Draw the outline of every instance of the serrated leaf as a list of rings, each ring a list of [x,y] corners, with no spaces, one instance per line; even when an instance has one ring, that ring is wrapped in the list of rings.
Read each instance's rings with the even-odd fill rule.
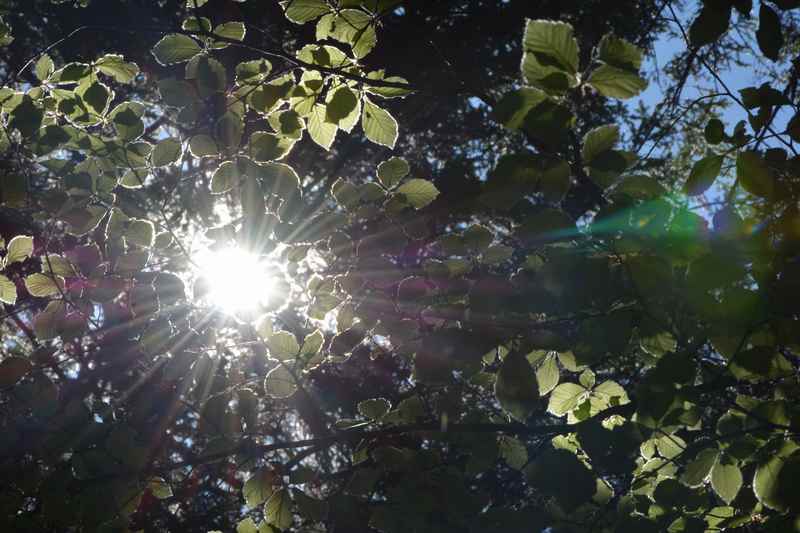
[[[310,362],[318,355],[324,343],[324,334],[318,329],[305,336],[301,349],[300,347],[300,357]]]
[[[295,144],[296,140],[283,137],[267,132],[259,131],[252,134],[248,145],[248,153],[253,160],[259,162],[263,162],[283,159]],[[311,132],[311,125],[309,120],[309,132]]]
[[[5,266],[18,262],[21,262],[32,256],[33,250],[34,240],[32,236],[18,235],[10,240],[7,246],[7,252],[3,262]]]
[[[135,245],[147,248],[151,247],[153,244],[155,236],[155,231],[154,224],[147,220],[132,220],[129,224],[125,234],[126,241]]]
[[[40,81],[44,81],[48,79],[52,75],[55,70],[55,66],[53,61],[51,57],[47,54],[43,54],[37,61],[34,67],[34,72],[36,76]]]
[[[368,98],[364,97],[363,101],[362,116],[362,127],[367,138],[374,143],[393,148],[398,138],[398,126],[396,120],[385,110],[371,102]]]
[[[577,407],[579,403],[588,397],[588,391],[580,385],[575,383],[562,383],[551,392],[547,410],[555,416],[563,416]]]
[[[433,183],[424,179],[411,179],[402,184],[397,190],[398,193],[403,195],[406,201],[416,209],[420,209],[426,206],[435,200],[439,196],[439,191]]]
[[[293,524],[292,503],[288,492],[285,488],[276,491],[271,495],[264,508],[265,521],[282,530],[287,529]]]
[[[609,124],[592,129],[584,136],[582,150],[582,157],[584,165],[591,165],[594,158],[603,153],[614,148],[619,140],[619,128],[617,125]]]
[[[326,120],[326,106],[319,104],[315,104],[308,118],[308,132],[314,142],[326,150],[329,150],[334,141],[339,128],[336,124]]]
[[[363,401],[358,404],[357,408],[360,414],[369,419],[375,420],[380,418],[388,412],[391,407],[391,403],[387,400],[383,398],[376,398]]]
[[[167,138],[158,142],[151,153],[151,162],[153,166],[158,167],[166,166],[176,162],[182,157],[182,144],[179,139],[171,138]]]
[[[612,34],[606,34],[601,40],[598,46],[598,59],[605,63],[620,69],[636,72],[640,69],[642,61],[642,51],[636,46],[622,38],[617,37]]]
[[[568,23],[545,20],[529,20],[526,23],[523,42],[525,52],[531,52],[540,56],[544,56],[564,71],[574,74],[578,71],[578,45],[573,33],[573,27]]]
[[[728,459],[721,455],[718,458],[711,471],[711,483],[714,490],[720,497],[724,501],[728,504],[732,502],[738,493],[742,485],[743,480],[741,470],[732,460]]]
[[[192,137],[189,143],[189,151],[196,157],[215,156],[219,154],[219,149],[216,142],[208,135],[200,134]]]
[[[269,355],[273,358],[283,361],[295,358],[299,354],[300,347],[294,335],[287,331],[279,331],[269,336],[266,343],[269,350]]]
[[[246,34],[246,28],[243,22],[226,22],[215,27],[213,31],[214,35],[238,41],[243,41]]]
[[[25,278],[24,282],[27,290],[33,297],[46,297],[58,295],[64,290],[64,279],[59,276],[48,276],[43,274],[35,273]]]
[[[97,60],[94,64],[97,69],[104,74],[112,78],[119,83],[130,83],[136,76],[139,72],[139,68],[135,63],[125,61],[123,55],[113,54],[106,54]]]
[[[323,0],[284,0],[285,12],[285,16],[291,21],[298,24],[303,24],[319,17],[331,11],[330,6]]]
[[[557,385],[560,378],[560,374],[555,354],[549,354],[544,360],[537,370],[536,375],[540,395],[543,396],[552,391]]]
[[[289,397],[296,391],[297,387],[296,383],[290,372],[282,365],[278,365],[269,372],[265,378],[264,387],[266,392],[270,397],[280,399]]]
[[[275,486],[280,482],[279,476],[270,468],[265,467],[257,470],[250,476],[244,484],[242,490],[246,505],[251,509],[256,507],[266,501],[273,494]]]
[[[610,65],[602,65],[591,73],[587,81],[594,88],[603,95],[611,98],[626,99],[636,96],[640,93],[647,87],[647,83],[642,77],[635,73],[617,68]]]
[[[410,173],[410,167],[408,163],[405,159],[398,157],[393,157],[377,165],[377,174],[379,181],[387,188],[391,188],[398,183]]]
[[[513,437],[504,435],[499,437],[498,444],[499,452],[499,456],[504,459],[509,466],[517,470],[521,470],[528,462],[528,452],[523,442]]]
[[[753,491],[759,502],[772,509],[785,512],[789,507],[790,495],[794,489],[794,480],[789,479],[790,483],[780,482],[785,478],[784,469],[790,461],[796,465],[800,458],[797,454],[798,446],[792,441],[784,441],[778,450],[760,464],[757,469],[753,481]]]
[[[192,58],[201,51],[201,47],[195,40],[188,36],[180,34],[169,34],[165,36],[153,47],[152,52],[157,61],[164,66],[185,62]]]
[[[5,276],[0,273],[0,302],[7,303],[5,304],[14,305],[16,302],[17,296],[17,291],[15,283]]]
[[[712,468],[716,463],[719,452],[716,448],[706,448],[698,453],[694,459],[688,463],[684,472],[680,480],[689,487],[696,487],[701,486],[709,475]]]
[[[221,194],[229,190],[239,183],[242,176],[235,161],[225,161],[218,167],[212,176],[211,183],[211,194]]]

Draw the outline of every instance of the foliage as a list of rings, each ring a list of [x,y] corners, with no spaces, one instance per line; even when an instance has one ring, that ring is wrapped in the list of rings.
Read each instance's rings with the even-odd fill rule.
[[[777,78],[724,96],[747,111],[749,120],[730,127],[716,117],[701,132],[709,150],[682,175],[659,180],[618,123],[596,123],[583,103],[636,97],[646,88],[642,48],[611,31],[590,39],[565,20],[519,19],[520,77],[497,98],[480,96],[514,141],[474,185],[455,192],[400,153],[404,125],[393,117],[394,107],[427,97],[388,64],[376,64],[383,19],[405,11],[401,0],[283,0],[284,23],[301,26],[305,40],[265,49],[256,21],[232,19],[220,0],[187,0],[182,23],[153,29],[148,70],[121,54],[107,53],[82,61],[39,50],[0,91],[3,215],[22,222],[1,234],[0,300],[12,325],[0,359],[0,467],[6,480],[0,500],[7,530],[356,531],[636,531],[797,530],[800,506],[794,481],[800,465],[798,438],[798,256],[800,243],[795,115],[781,132],[774,119],[781,108],[796,109],[794,67],[784,89]],[[246,275],[254,306],[231,315],[215,307],[193,239],[216,251],[237,247],[272,262],[270,299],[255,302],[265,279]],[[359,135],[381,153],[364,175],[314,182],[291,156],[308,140],[327,154]],[[704,56],[730,26],[734,10],[749,15],[751,2],[707,0],[685,33],[691,57],[718,76]],[[782,27],[796,2],[761,2],[755,38],[766,59],[779,61],[792,33]],[[170,205],[174,191],[187,181],[204,190],[205,205]],[[692,211],[688,199],[712,191],[722,198],[713,209]],[[0,45],[12,44],[13,28],[1,23]]]

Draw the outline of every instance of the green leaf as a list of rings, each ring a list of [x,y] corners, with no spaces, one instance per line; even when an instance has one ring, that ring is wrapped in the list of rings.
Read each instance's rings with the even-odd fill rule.
[[[64,290],[64,279],[59,276],[48,276],[43,274],[35,273],[30,275],[24,280],[27,291],[34,297],[46,297],[58,295]]]
[[[398,193],[403,195],[406,201],[416,209],[420,209],[426,206],[435,200],[439,196],[439,191],[433,183],[427,180],[414,178],[404,183],[397,189]]]
[[[167,138],[158,142],[151,153],[151,164],[156,167],[161,167],[169,165],[179,161],[182,155],[182,145],[180,140],[173,138]]]
[[[350,87],[343,85],[332,93],[331,97],[326,103],[326,111],[325,120],[341,127],[345,123],[354,123],[353,117],[358,107],[359,101],[358,96]]]
[[[281,399],[290,397],[297,390],[297,385],[291,373],[282,365],[278,365],[269,372],[266,377],[264,383],[264,387],[267,394],[273,398]]]
[[[791,441],[784,441],[778,450],[759,465],[756,471],[753,482],[753,490],[759,502],[772,509],[779,511],[785,511],[789,508],[792,497],[796,492],[796,477],[787,480],[784,471],[785,467],[788,473],[796,476],[797,466],[800,459],[797,452],[798,448],[797,444]],[[793,467],[787,468],[787,465],[793,465]]]
[[[225,192],[237,185],[241,178],[241,175],[238,169],[238,165],[232,161],[226,161],[221,164],[214,173],[211,180],[211,190],[212,194],[220,194]]]
[[[540,61],[556,65],[564,71],[574,74],[578,72],[578,45],[573,33],[573,27],[568,23],[545,20],[535,20],[527,19],[523,42],[525,52],[535,54]]]
[[[717,42],[728,29],[730,23],[731,11],[731,2],[704,2],[703,7],[689,29],[689,38],[690,42],[693,47],[699,47]]]
[[[46,274],[52,274],[64,277],[77,277],[78,275],[76,267],[67,259],[63,256],[52,254],[42,255],[41,261],[42,263],[42,272]]]
[[[715,119],[710,119],[704,130],[704,137],[709,144],[715,145],[721,143],[725,138],[724,124],[718,119],[714,118]]]
[[[273,493],[276,485],[280,483],[280,478],[272,468],[263,467],[255,471],[247,480],[244,484],[242,490],[246,505],[251,509],[256,507],[266,501]]]
[[[260,83],[265,77],[269,75],[272,70],[272,65],[267,59],[257,59],[259,60],[254,60],[242,62],[237,65],[235,70],[237,83],[250,85]]]
[[[548,354],[537,370],[536,375],[540,395],[543,396],[552,391],[558,384],[560,378],[560,374],[555,354]]]
[[[603,95],[608,97],[620,99],[627,99],[636,96],[647,87],[647,82],[636,73],[624,70],[608,65],[602,65],[591,73],[587,81],[594,88]]]
[[[11,356],[0,361],[0,390],[8,388],[14,385],[32,370],[33,366],[29,360],[23,357]]]
[[[562,509],[568,512],[589,501],[597,491],[597,482],[595,477],[582,461],[578,459],[574,453],[566,449],[549,448],[537,456],[536,460],[525,469],[526,476],[530,484],[545,494],[554,497]]]
[[[44,114],[43,110],[36,106],[30,96],[26,95],[22,95],[22,100],[20,104],[16,106],[10,114],[10,119],[7,126],[12,129],[17,129],[24,138],[31,137],[38,132],[43,120]]]
[[[766,198],[772,197],[775,185],[773,172],[758,152],[752,151],[743,151],[738,154],[736,166],[738,182],[744,189],[754,195]]]
[[[43,54],[37,61],[34,68],[34,72],[37,78],[41,81],[45,81],[52,75],[55,70],[55,66],[53,61],[51,57],[47,54]]]
[[[132,220],[125,232],[126,241],[135,245],[147,248],[151,247],[153,244],[155,236],[155,231],[153,223],[147,220]]]
[[[493,265],[501,263],[511,258],[514,252],[514,248],[510,246],[501,245],[493,245],[483,252],[481,256],[481,262],[488,265]]]
[[[141,136],[145,131],[145,127],[142,118],[145,109],[143,105],[137,102],[125,102],[115,107],[110,113],[109,117],[115,128],[120,139],[127,142],[135,140]]]
[[[739,380],[754,382],[783,377],[793,374],[792,366],[786,358],[772,347],[762,346],[757,346],[750,349],[739,351],[730,362],[729,367],[730,372]]]
[[[148,487],[154,497],[160,500],[169,498],[173,496],[173,492],[171,486],[161,477],[154,477],[149,480]]]
[[[299,354],[300,347],[294,335],[287,331],[279,331],[274,333],[267,339],[266,344],[269,350],[270,357],[283,361],[293,359]]]
[[[378,165],[377,172],[378,180],[387,188],[391,188],[398,183],[410,173],[410,167],[408,163],[405,159],[398,157],[392,157]]]
[[[764,56],[774,61],[778,61],[780,57],[780,51],[784,44],[784,40],[780,18],[773,9],[763,2],[761,2],[759,14],[759,26],[756,32],[756,36],[759,47]]]
[[[259,131],[252,133],[248,146],[248,154],[254,161],[263,162],[282,159],[287,155],[294,145],[296,141],[288,138],[279,136],[268,132]],[[309,122],[309,132],[312,126]]]
[[[305,121],[295,110],[289,109],[274,112],[268,116],[268,121],[275,131],[280,135],[295,139],[300,139],[305,128]]]
[[[396,120],[386,111],[373,103],[365,96],[363,100],[362,119],[362,127],[367,138],[374,143],[393,148],[398,138],[398,126]]]
[[[97,60],[93,65],[102,73],[112,78],[119,83],[129,83],[139,74],[139,67],[134,63],[125,61],[123,55],[113,54],[106,54]]]
[[[215,27],[213,31],[214,35],[238,41],[243,41],[246,34],[246,28],[243,22],[226,22]]]
[[[376,398],[363,401],[358,404],[357,408],[360,414],[366,418],[374,420],[379,419],[385,415],[391,409],[391,403],[387,400],[383,398]]]
[[[219,148],[213,138],[208,135],[200,134],[201,135],[196,135],[191,138],[189,144],[189,149],[192,155],[198,157],[215,156],[219,154]]]
[[[4,259],[4,266],[23,261],[32,256],[34,247],[34,238],[31,236],[17,235],[8,242],[6,255]]]
[[[710,155],[701,159],[694,164],[689,177],[683,189],[687,195],[700,195],[707,191],[713,184],[721,170],[724,159],[724,155]]]
[[[526,420],[539,404],[539,394],[536,374],[523,354],[516,352],[511,352],[505,358],[495,380],[494,392],[502,408],[514,419],[521,422]]]
[[[186,79],[195,81],[198,92],[200,96],[206,98],[215,94],[223,92],[227,87],[227,77],[226,70],[223,64],[217,60],[206,55],[201,54],[196,56],[189,61],[186,66]]]
[[[13,306],[16,302],[17,296],[17,291],[15,283],[5,276],[0,273],[0,301]]]
[[[699,452],[693,460],[687,464],[685,471],[681,477],[681,481],[689,487],[697,487],[701,486],[709,475],[712,468],[716,464],[719,453],[716,448],[706,448]]]
[[[513,437],[501,435],[498,440],[499,456],[512,468],[520,470],[528,463],[528,453],[525,444],[519,440]]]
[[[82,84],[75,90],[75,94],[80,97],[87,107],[97,115],[104,115],[108,110],[109,105],[112,98],[113,94],[106,85],[98,81],[91,83]]]
[[[315,104],[308,118],[308,132],[314,142],[326,150],[329,150],[334,141],[339,128],[335,123],[326,121],[326,106],[319,104]]]
[[[574,383],[562,383],[553,390],[550,396],[547,410],[555,416],[563,416],[577,407],[579,403],[588,397],[589,392],[581,385]]]
[[[164,66],[185,62],[192,58],[201,51],[201,47],[195,40],[188,36],[180,34],[169,34],[165,36],[153,47],[152,52],[158,63]]]
[[[498,121],[506,127],[513,130],[519,130],[524,124],[525,119],[528,113],[539,104],[548,99],[548,95],[543,91],[539,89],[530,87],[523,87],[523,88],[506,93],[494,109],[494,114]]]
[[[592,129],[584,136],[582,150],[582,157],[584,165],[591,165],[591,162],[599,155],[609,150],[613,149],[619,140],[619,127],[613,124],[609,124]]]
[[[638,72],[641,66],[642,60],[642,51],[636,46],[621,38],[617,37],[612,34],[606,34],[601,40],[598,46],[598,59],[607,64],[620,69],[629,71]]]
[[[251,517],[247,517],[239,522],[236,527],[236,533],[258,533],[258,528],[255,522]]]
[[[489,229],[482,225],[474,224],[465,230],[463,234],[463,242],[470,251],[474,253],[480,253],[489,247],[494,238],[494,234]]]
[[[292,505],[289,493],[286,489],[280,489],[273,493],[265,505],[264,510],[265,521],[282,530],[287,529],[293,524]]]
[[[724,455],[720,455],[711,470],[711,483],[714,490],[724,502],[730,504],[738,493],[742,485],[743,480],[741,471],[735,463]]]
[[[319,17],[331,11],[330,7],[325,0],[285,0],[281,3],[285,8],[285,16],[291,21],[298,24],[303,24]]]

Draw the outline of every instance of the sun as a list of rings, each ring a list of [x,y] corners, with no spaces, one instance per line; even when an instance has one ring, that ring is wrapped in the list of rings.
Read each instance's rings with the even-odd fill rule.
[[[237,247],[228,247],[220,250],[203,250],[195,255],[194,261],[198,269],[198,278],[204,289],[204,298],[212,305],[229,314],[246,313],[255,311],[267,304],[273,294],[274,284],[274,273],[268,262],[262,257]]]

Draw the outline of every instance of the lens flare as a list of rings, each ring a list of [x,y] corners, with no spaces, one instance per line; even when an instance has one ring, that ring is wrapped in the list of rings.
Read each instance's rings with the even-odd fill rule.
[[[229,314],[256,311],[261,305],[265,305],[272,294],[273,278],[268,263],[258,256],[240,248],[232,247],[219,250],[206,250],[196,255],[195,262],[199,268],[199,280],[205,288],[204,298],[211,304]]]

